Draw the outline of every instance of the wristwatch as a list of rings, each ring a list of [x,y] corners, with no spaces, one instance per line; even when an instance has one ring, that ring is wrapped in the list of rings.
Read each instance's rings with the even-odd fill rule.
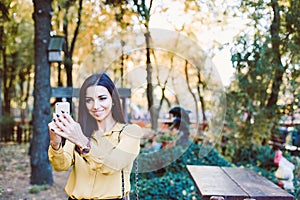
[[[83,146],[80,150],[82,155],[83,154],[84,155],[89,153],[91,148],[90,139],[91,138],[88,138],[88,142],[87,145]]]

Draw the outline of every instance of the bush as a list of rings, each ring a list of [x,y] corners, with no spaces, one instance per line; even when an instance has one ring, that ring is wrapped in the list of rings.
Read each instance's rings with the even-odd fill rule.
[[[199,199],[197,191],[197,187],[195,185],[186,168],[186,165],[203,165],[226,166],[232,166],[232,164],[226,160],[223,156],[212,147],[199,145],[192,143],[190,147],[176,160],[172,162],[173,155],[176,155],[176,153],[182,153],[182,148],[177,146],[168,151],[163,151],[155,152],[161,157],[169,160],[171,163],[167,166],[161,169],[155,171],[144,173],[139,174],[139,198],[144,199]],[[139,166],[145,166],[155,163],[159,166],[162,162],[161,159],[155,159],[157,155],[154,153],[152,157],[147,159],[142,157],[139,160]],[[134,189],[135,183],[134,176],[132,176],[132,193],[134,193],[135,187]],[[200,156],[203,155],[199,152],[206,152],[206,156]]]
[[[250,148],[239,148],[235,153],[232,159],[232,162],[239,166],[243,166],[247,165],[256,166],[262,168],[263,168],[269,171],[273,171],[275,170],[275,166],[274,161],[275,151],[268,145],[262,146],[256,145],[252,145],[248,147]]]
[[[176,174],[172,173],[168,173],[166,172],[163,176],[157,177],[150,179],[148,179],[142,178],[139,183],[139,195],[140,199],[150,199],[148,200],[157,199],[191,199],[193,198],[198,199],[197,189],[192,180],[186,173],[178,173]]]
[[[176,161],[172,162],[172,157],[177,153],[182,153],[182,149],[179,147],[174,147],[169,151],[159,151],[151,157],[146,157],[139,159],[139,166],[148,165],[152,164],[153,162],[157,164],[157,166],[162,163],[162,159],[157,159],[157,156],[164,158],[171,162],[169,165],[155,171],[139,174],[139,195],[140,199],[185,199],[200,199],[197,188],[189,174],[186,168],[186,165],[200,165],[223,166],[231,167],[236,166],[241,166],[249,168],[276,184],[277,184],[277,180],[274,174],[276,168],[273,162],[274,154],[273,150],[268,146],[252,146],[250,150],[246,149],[241,150],[239,155],[242,159],[235,158],[236,163],[231,163],[226,159],[214,148],[210,146],[205,146],[194,144],[191,145]],[[296,167],[294,171],[295,176],[294,181],[295,191],[289,191],[297,200],[300,196],[300,167],[299,158],[291,156],[288,154],[283,155],[288,159],[293,162]],[[133,191],[131,191],[131,198],[134,199],[135,185],[135,177],[131,176],[131,182]],[[207,152],[204,154],[199,152]]]

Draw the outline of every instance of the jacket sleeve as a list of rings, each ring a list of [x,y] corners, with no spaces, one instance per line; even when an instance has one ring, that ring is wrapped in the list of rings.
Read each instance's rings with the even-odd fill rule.
[[[126,127],[121,134],[120,142],[116,146],[110,142],[104,137],[97,141],[91,140],[91,152],[83,156],[89,164],[92,169],[99,171],[104,174],[108,174],[113,173],[116,171],[120,171],[121,169],[130,168],[134,160],[138,155],[140,150],[140,140],[143,134],[141,129],[138,125],[131,124]]]
[[[54,150],[50,144],[48,151],[49,160],[51,163],[53,168],[57,171],[61,171],[68,170],[70,166],[74,163],[74,151],[75,145],[67,140],[64,146],[59,148],[58,150]]]

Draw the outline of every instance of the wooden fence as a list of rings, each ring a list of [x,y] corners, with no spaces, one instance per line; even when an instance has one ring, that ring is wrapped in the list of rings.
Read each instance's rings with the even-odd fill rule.
[[[17,124],[12,127],[8,128],[9,127],[0,127],[0,142],[10,142],[25,143],[30,142],[30,141],[32,134],[32,125],[26,124]]]

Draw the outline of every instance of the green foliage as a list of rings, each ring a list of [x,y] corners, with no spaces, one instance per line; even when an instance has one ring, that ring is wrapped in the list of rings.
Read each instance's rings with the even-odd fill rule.
[[[29,189],[29,193],[32,194],[37,194],[41,191],[46,190],[48,189],[47,185],[34,185]]]
[[[202,165],[225,166],[232,166],[216,149],[210,146],[205,146],[199,145],[192,143],[190,147],[176,160],[171,163],[172,159],[177,153],[182,153],[183,149],[177,146],[172,148],[170,151],[159,151],[159,156],[154,154],[154,156],[149,159],[149,157],[145,158],[141,157],[139,160],[140,167],[149,165],[153,165],[153,163],[161,164],[161,158],[171,158],[169,161],[171,162],[168,166],[158,170],[145,173],[139,174],[139,197],[142,199],[190,199],[194,198],[198,199],[197,188],[189,175],[185,165]],[[133,191],[135,186],[133,178],[132,181]],[[200,152],[206,152],[205,155]]]
[[[231,159],[235,162],[233,163],[230,162],[221,155],[216,149],[211,146],[206,146],[198,145],[193,143],[179,158],[165,167],[154,171],[139,174],[139,195],[140,199],[199,199],[199,195],[197,192],[197,188],[189,174],[186,168],[186,165],[200,165],[223,166],[233,167],[238,166],[250,168],[274,183],[277,184],[277,180],[274,174],[276,168],[273,162],[274,156],[274,150],[267,146],[254,145],[248,149],[244,148],[237,153],[235,158]],[[158,158],[172,157],[177,153],[182,153],[182,149],[179,147],[173,147],[171,151],[159,152],[163,154],[162,156],[158,154],[148,159],[141,157],[139,160],[139,166],[151,165],[155,162],[161,164]],[[299,190],[300,180],[299,171],[300,167],[299,163],[299,159],[288,154],[284,154],[284,156],[293,162],[296,166],[294,184],[296,190],[290,193],[299,198]],[[131,181],[132,187],[131,196],[134,200],[135,186],[135,177],[131,175]],[[202,152],[206,152],[206,154],[200,153]]]
[[[249,23],[248,30],[240,34],[236,41],[232,50],[232,64],[236,71],[234,81],[227,91],[227,106],[226,121],[228,126],[228,130],[224,136],[227,142],[222,145],[224,155],[236,165],[249,167],[254,169],[264,176],[276,183],[276,179],[273,173],[276,168],[273,163],[274,155],[275,152],[267,145],[272,136],[279,136],[278,127],[279,121],[284,115],[293,116],[299,109],[299,80],[300,78],[299,67],[300,54],[294,53],[300,50],[299,35],[300,26],[298,22],[299,16],[300,1],[294,0],[276,0],[271,3],[263,1],[242,1],[240,10],[248,16]],[[295,188],[299,188],[299,177],[295,169]],[[299,197],[299,189],[296,189],[295,194],[296,198]]]
[[[160,177],[156,177],[151,179],[141,179],[139,183],[140,183],[140,186],[139,195],[141,199],[149,200],[156,199],[193,199],[191,198],[199,199],[197,192],[197,189],[192,180],[188,175],[186,171],[186,173],[180,173],[182,174],[176,173],[177,174],[167,173]]]
[[[226,115],[226,119],[228,130],[223,136],[227,139],[227,143],[223,144],[226,148],[225,155],[231,157],[235,157],[235,151],[237,151],[241,148],[246,148],[254,144],[259,145],[265,145],[269,140],[273,132],[273,127],[277,120],[278,121],[279,116],[273,115],[273,118],[268,118],[266,110],[259,104],[257,102],[253,103],[252,97],[244,91],[234,92],[236,91],[231,91],[227,93],[227,99],[228,105]]]
[[[4,113],[10,113],[12,102],[16,102],[19,107],[23,103],[27,101],[30,94],[30,81],[32,76],[33,60],[33,42],[34,28],[32,18],[32,6],[30,3],[18,0],[14,0],[9,3],[7,8],[8,10],[8,16],[9,20],[2,23],[0,30],[1,56],[2,80],[3,87],[2,90],[3,99],[2,104]]]
[[[228,102],[226,121],[229,126],[230,130],[226,137],[231,141],[227,145],[231,157],[234,157],[234,151],[238,151],[238,148],[254,144],[263,145],[267,143],[277,126],[282,115],[286,114],[291,115],[299,109],[298,97],[300,88],[295,83],[299,82],[300,74],[298,65],[300,57],[294,53],[300,49],[299,40],[299,34],[296,33],[300,25],[295,23],[299,17],[299,12],[295,11],[300,6],[299,1],[289,0],[288,2],[279,0],[274,2],[278,3],[278,7],[274,8],[269,4],[263,1],[254,2],[248,1],[242,1],[241,10],[247,14],[249,19],[254,26],[249,26],[249,34],[242,33],[236,40],[232,49],[232,65],[236,70],[234,83],[227,89],[227,104]],[[280,20],[274,21],[274,15],[277,14],[277,9],[284,11],[279,13]],[[283,47],[279,49],[278,45]],[[272,5],[277,7],[277,4]]]
[[[294,183],[294,187],[296,188],[294,192],[292,193],[296,198],[300,198],[300,162],[299,157],[294,157],[292,160],[292,161],[295,165],[294,176],[295,177],[293,183]]]
[[[158,142],[160,142],[167,141],[165,142],[170,141],[176,141],[177,138],[178,140],[178,135],[170,133],[171,132],[165,132],[163,133],[162,133],[158,136],[157,141]]]
[[[247,147],[238,147],[236,151],[233,158],[232,157],[232,162],[239,166],[245,166],[249,165],[258,167],[263,168],[269,171],[273,171],[275,168],[274,161],[275,151],[268,145],[263,146],[257,145],[251,145],[246,148]]]
[[[0,166],[0,172],[4,172],[6,169],[6,165],[2,164]]]
[[[16,170],[25,171],[27,166],[21,165],[15,167]]]

